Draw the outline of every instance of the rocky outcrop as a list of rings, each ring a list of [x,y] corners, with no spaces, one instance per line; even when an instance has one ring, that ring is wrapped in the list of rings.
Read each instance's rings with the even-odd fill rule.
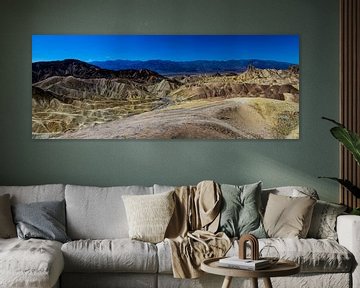
[[[276,83],[283,84],[283,83],[292,84],[298,83],[299,79],[299,68],[297,65],[293,65],[288,69],[284,70],[270,69],[258,69],[253,66],[249,66],[245,72],[239,74],[238,79],[242,81],[250,83],[265,84],[272,84]]]
[[[281,100],[285,100],[285,93],[295,95],[294,99],[298,99],[299,91],[293,86],[288,84],[280,85],[263,85],[251,83],[206,83],[208,84],[189,86],[191,87],[181,87],[170,95],[177,101],[188,100],[205,99],[217,97],[229,98],[244,97],[257,97]]]
[[[104,78],[86,79],[78,78],[71,76],[54,76],[33,84],[33,94],[47,94],[47,97],[53,97],[63,101],[99,98],[122,99],[120,100],[135,99],[145,99],[150,98],[155,99],[166,96],[170,91],[176,88],[176,84],[163,78],[160,82],[135,81],[128,79],[120,78],[108,79]]]
[[[244,97],[257,97],[281,100],[286,100],[298,102],[299,96],[299,90],[298,71],[294,68],[287,70],[263,69],[258,69],[253,66],[249,66],[245,72],[238,74],[234,74],[203,76],[186,77],[180,80],[184,84],[170,94],[174,101],[205,99],[219,97],[229,98]]]

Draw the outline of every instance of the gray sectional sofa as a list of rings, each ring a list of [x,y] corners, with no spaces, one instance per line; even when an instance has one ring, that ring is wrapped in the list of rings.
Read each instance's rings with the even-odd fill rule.
[[[197,279],[176,279],[172,278],[171,251],[166,241],[155,244],[129,239],[127,220],[122,195],[134,195],[153,194],[170,191],[173,187],[155,185],[151,187],[134,186],[122,187],[96,187],[69,185],[40,185],[36,186],[0,186],[0,195],[11,194],[11,204],[66,200],[66,222],[67,234],[73,240],[63,244],[55,241],[35,239],[23,240],[17,238],[0,239],[0,288],[21,287],[74,287],[79,288],[104,287],[108,288],[115,287],[220,287],[224,278],[213,275],[206,275]],[[338,241],[327,239],[316,239],[274,238],[260,239],[260,247],[271,244],[276,247],[281,257],[296,261],[301,265],[301,273],[294,276],[276,278],[272,279],[274,287],[356,287],[360,287],[360,271],[356,263],[360,261],[360,216],[342,215],[337,218]],[[292,195],[293,191],[292,187],[263,190],[263,201],[265,205],[268,192],[286,195]],[[234,279],[233,288],[240,284],[249,285],[249,281],[242,279]],[[238,250],[236,240],[227,255],[236,255]]]

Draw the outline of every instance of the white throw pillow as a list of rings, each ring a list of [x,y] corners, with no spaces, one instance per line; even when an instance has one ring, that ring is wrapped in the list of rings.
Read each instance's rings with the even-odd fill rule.
[[[122,196],[126,212],[129,229],[129,238],[154,243],[161,242],[164,238],[165,233],[173,213],[175,205],[175,202],[173,196],[174,191],[152,195],[126,195]]]

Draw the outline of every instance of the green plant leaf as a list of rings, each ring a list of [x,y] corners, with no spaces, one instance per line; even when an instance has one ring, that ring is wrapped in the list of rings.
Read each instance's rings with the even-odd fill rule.
[[[360,208],[355,208],[349,213],[352,215],[356,215],[360,216]]]
[[[342,143],[353,155],[355,159],[358,163],[360,166],[360,138],[357,134],[342,127],[334,127],[330,130],[332,134],[332,135]]]
[[[344,127],[346,127],[344,125],[330,118],[324,117],[321,118],[328,121],[329,121],[337,125],[337,126]]]
[[[339,183],[352,193],[356,198],[360,198],[360,188],[354,185],[351,181],[334,177],[317,177],[320,178],[324,178],[336,181]]]
[[[356,133],[349,130],[343,125],[342,124],[331,119],[330,118],[322,117],[322,118],[331,122],[337,125],[336,127],[331,128],[331,134],[339,141],[351,152],[355,159],[358,164],[360,165],[360,136],[356,134]]]

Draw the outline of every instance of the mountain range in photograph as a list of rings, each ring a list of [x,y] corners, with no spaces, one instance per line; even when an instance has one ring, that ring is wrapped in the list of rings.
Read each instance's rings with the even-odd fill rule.
[[[164,139],[184,138],[231,139],[270,139],[299,138],[299,67],[288,63],[256,60],[236,61],[195,61],[185,62],[163,61],[108,61],[87,63],[73,58],[61,61],[36,62],[32,64],[32,132],[34,138],[77,138],[98,139],[109,138]]]

